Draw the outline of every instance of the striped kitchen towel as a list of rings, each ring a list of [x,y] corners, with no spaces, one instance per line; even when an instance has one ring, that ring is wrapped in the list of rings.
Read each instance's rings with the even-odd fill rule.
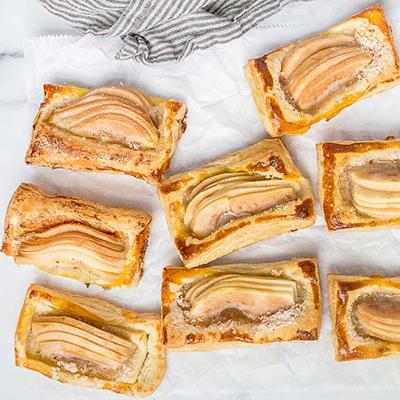
[[[280,10],[284,5],[299,0],[38,0],[45,8],[82,32],[99,36],[109,36],[120,37],[125,44],[116,55],[116,59],[130,59],[147,64],[175,61],[179,61],[198,49],[205,49],[218,43],[224,43],[240,36],[264,19]]]

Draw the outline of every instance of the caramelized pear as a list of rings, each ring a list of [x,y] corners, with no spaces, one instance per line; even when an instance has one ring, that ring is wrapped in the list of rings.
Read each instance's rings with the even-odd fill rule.
[[[394,302],[389,300],[380,302],[362,302],[357,305],[355,311],[358,322],[363,332],[370,336],[380,339],[392,342],[400,342],[400,302],[396,301]]]
[[[366,167],[356,168],[351,172],[352,190],[352,198],[355,208],[360,212],[375,218],[388,219],[396,218],[400,217],[400,171],[397,167],[391,169],[386,166],[379,167],[376,166],[372,168],[367,166]]]
[[[135,90],[121,86],[96,89],[75,101],[55,110],[51,117],[50,122],[77,135],[112,143],[117,143],[132,147],[139,145],[143,147],[154,147],[158,139],[158,132],[150,116],[151,106],[145,96]]]
[[[32,322],[31,329],[32,341],[42,355],[58,360],[77,362],[86,362],[100,369],[119,370],[133,352],[136,346],[132,343],[113,334],[102,330],[76,319],[65,316],[42,316],[35,318]]]
[[[246,173],[224,173],[206,179],[193,188],[189,196],[189,201],[186,208],[184,216],[184,223],[192,231],[194,235],[201,238],[209,235],[218,227],[230,220],[244,216],[261,212],[273,207],[291,200],[295,198],[295,189],[296,185],[282,180],[273,179],[269,180],[260,175],[250,175]]]
[[[190,304],[190,312],[192,317],[206,319],[217,316],[226,309],[237,309],[249,317],[254,319],[261,315],[275,312],[295,305],[297,294],[297,287],[295,282],[290,280],[261,276],[246,276],[238,274],[223,274],[208,278],[202,279],[195,283],[188,291],[185,296],[185,300]]]
[[[101,278],[106,282],[111,282],[117,278],[121,273],[124,267],[126,260],[126,247],[122,240],[110,234],[105,233],[86,225],[76,224],[63,224],[47,229],[46,231],[32,234],[21,243],[19,250],[19,255],[14,258],[17,263],[27,263],[37,265],[51,265],[55,266],[61,263],[69,263],[73,264],[78,262],[84,266],[90,272]]]
[[[283,80],[287,91],[290,97],[299,108],[304,111],[309,110],[318,105],[336,90],[352,81],[361,70],[371,63],[372,56],[360,47],[352,36],[339,34],[326,35],[320,36],[301,43],[293,47],[285,57],[282,63],[282,68]]]

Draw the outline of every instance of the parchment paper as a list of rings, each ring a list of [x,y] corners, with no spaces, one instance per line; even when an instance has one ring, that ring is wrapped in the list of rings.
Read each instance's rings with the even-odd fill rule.
[[[148,67],[128,62],[117,62],[112,58],[118,43],[113,39],[66,37],[43,37],[33,39],[26,43],[27,89],[33,117],[42,99],[42,85],[46,82],[94,86],[122,82],[154,95],[184,100],[188,107],[188,127],[177,148],[168,176],[189,169],[266,138],[242,71],[247,59],[260,55],[288,42],[316,33],[372,4],[368,1],[336,0],[294,4],[242,37],[228,44],[197,53],[180,63]],[[248,349],[201,353],[169,353],[166,377],[153,398],[207,398],[230,399],[291,397],[295,391],[297,398],[317,398],[344,392],[349,396],[391,393],[400,387],[399,361],[383,359],[359,362],[335,363],[327,308],[326,277],[327,272],[351,274],[400,273],[400,230],[385,230],[361,233],[351,232],[328,233],[317,202],[317,221],[313,227],[250,246],[218,260],[214,264],[232,262],[268,262],[306,256],[319,256],[324,308],[321,339],[314,342],[284,343]],[[80,196],[113,205],[140,208],[152,214],[153,221],[149,247],[145,259],[144,276],[137,288],[105,290],[92,286],[88,288],[73,280],[47,275],[30,266],[16,267],[11,259],[3,257],[2,261],[12,282],[18,280],[14,299],[2,307],[13,307],[18,315],[26,288],[33,282],[104,298],[116,304],[136,310],[159,311],[161,274],[163,266],[181,264],[169,235],[164,217],[154,188],[132,177],[78,172],[23,166],[15,175],[15,188],[23,181],[36,183],[53,192]],[[315,144],[327,140],[350,139],[362,140],[380,138],[397,133],[400,126],[400,86],[353,105],[329,122],[316,124],[305,136],[285,137],[284,141],[301,171],[310,179],[317,199],[317,174]],[[122,398],[115,394],[55,383],[33,372],[19,370],[16,374],[21,385],[30,385],[33,399],[103,399]],[[399,22],[400,8],[397,0],[384,2],[397,41],[400,36]],[[16,132],[18,146],[28,145],[30,135],[28,122],[26,132]],[[21,157],[22,149],[10,148],[10,157]],[[7,362],[12,363],[12,349],[7,348]],[[3,211],[9,199],[2,196]],[[8,160],[0,160],[2,169]]]

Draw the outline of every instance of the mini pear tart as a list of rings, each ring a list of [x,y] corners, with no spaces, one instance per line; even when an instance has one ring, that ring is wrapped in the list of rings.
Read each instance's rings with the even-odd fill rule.
[[[310,126],[323,119],[329,120],[342,110],[360,99],[374,94],[397,84],[400,78],[400,69],[399,60],[389,25],[386,20],[382,6],[377,4],[317,35],[289,44],[261,57],[249,60],[244,69],[259,114],[268,133],[275,137],[287,134],[301,134],[307,131]]]
[[[158,185],[164,172],[168,167],[178,142],[186,127],[185,119],[187,110],[182,102],[163,99],[146,95],[132,88],[123,85],[91,89],[69,86],[46,84],[44,88],[44,100],[34,121],[31,142],[25,158],[26,163],[55,168],[62,168],[72,170],[128,174],[144,180],[149,184]]]
[[[75,279],[88,284],[93,284],[107,288],[122,286],[136,286],[141,278],[143,258],[146,250],[151,221],[151,217],[142,211],[106,206],[76,197],[59,196],[46,193],[33,184],[21,184],[14,194],[9,204],[5,222],[5,230],[2,247],[2,253],[12,256],[17,264],[32,264],[46,272]]]
[[[186,267],[190,268],[207,263],[240,248],[262,240],[310,226],[314,223],[313,196],[309,182],[303,177],[294,164],[287,150],[279,139],[268,139],[188,172],[181,173],[166,180],[159,187],[159,195],[163,205],[170,231],[180,256]]]
[[[188,269],[181,267],[168,267],[164,269],[162,288],[162,318],[164,343],[170,351],[205,351],[236,347],[244,347],[284,341],[294,341],[315,340],[319,338],[321,311],[321,301],[317,259],[294,259],[275,263],[251,264],[236,264]]]
[[[162,341],[160,314],[138,313],[117,307],[103,300],[74,294],[33,284],[28,289],[18,322],[15,339],[15,357],[17,366],[33,370],[59,382],[108,390],[127,395],[144,397],[151,394],[159,385],[165,373],[166,357]]]
[[[329,303],[334,343],[337,361],[359,360],[386,357],[400,357],[400,276],[389,277],[374,275],[369,277],[359,276],[334,275],[329,274],[328,279]]]
[[[360,229],[364,230],[395,227],[400,226],[400,140],[390,137],[384,140],[357,142],[346,141],[322,143],[317,145],[319,172],[319,195],[326,222],[329,230],[352,229]]]

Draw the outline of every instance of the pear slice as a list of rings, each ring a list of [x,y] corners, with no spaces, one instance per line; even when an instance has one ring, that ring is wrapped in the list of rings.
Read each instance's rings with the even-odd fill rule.
[[[358,47],[343,47],[337,49],[326,56],[320,59],[318,63],[312,65],[301,73],[294,76],[293,82],[289,85],[289,89],[295,101],[298,101],[300,96],[306,88],[323,74],[327,74],[335,68],[341,63],[356,55],[364,55]]]
[[[243,178],[244,177],[246,177],[251,176],[246,172],[227,172],[229,173],[225,173],[214,175],[203,180],[192,189],[190,193],[189,200],[190,200],[205,188],[218,183],[219,181],[228,179],[233,181],[237,179],[239,180]]]
[[[334,91],[352,81],[361,70],[371,63],[372,56],[360,47],[353,36],[344,34],[331,34],[316,37],[302,42],[292,48],[282,61],[282,76],[288,93],[300,110],[309,110],[318,105]]]
[[[109,96],[121,98],[131,103],[142,107],[148,113],[150,113],[152,107],[149,101],[146,96],[139,92],[131,88],[120,85],[122,86],[106,87],[98,88],[91,91],[87,93],[85,97],[98,96],[98,95],[106,97],[110,97]]]
[[[380,339],[392,342],[400,342],[400,302],[387,300],[389,301],[372,302],[374,303],[361,302],[357,305],[355,311],[358,322],[363,332],[370,336]]]
[[[125,88],[101,88],[93,91],[71,103],[54,111],[49,121],[59,127],[80,136],[97,139],[111,143],[115,142],[131,146],[140,145],[144,147],[154,147],[158,140],[158,132],[150,116],[150,104],[142,94]]]
[[[307,79],[312,79],[309,84],[299,95],[297,103],[302,110],[308,109],[319,103],[328,96],[331,91],[341,85],[348,83],[356,76],[359,71],[365,67],[371,62],[372,58],[369,54],[360,52],[358,55],[355,51],[354,53],[348,53],[348,57],[316,76],[311,72]]]
[[[126,246],[122,240],[88,226],[79,224],[63,224],[39,233],[32,234],[23,240],[20,246],[18,255],[15,259],[16,263],[26,263],[44,266],[58,266],[61,264],[67,264],[76,265],[77,261],[84,268],[104,281],[109,283],[116,279],[122,272],[126,263]]]
[[[67,362],[75,362],[79,365],[83,362],[102,370],[111,370],[114,372],[122,367],[135,350],[136,345],[115,335],[73,318],[65,316],[41,316],[33,319],[31,327],[31,339],[33,344],[43,356]]]
[[[375,218],[387,219],[400,218],[400,189],[400,175],[400,171],[396,169],[390,169],[386,166],[376,167],[367,166],[367,167],[354,169],[351,173],[352,185],[352,197],[355,208],[360,212]]]
[[[215,230],[221,217],[227,213],[233,213],[235,218],[241,217],[244,214],[253,214],[264,211],[267,209],[291,200],[295,197],[295,192],[292,186],[272,186],[270,181],[266,180],[264,185],[258,185],[254,186],[254,183],[249,183],[249,186],[243,187],[229,187],[205,199],[197,206],[190,224],[190,228],[196,236],[201,238],[207,236]]]
[[[303,41],[293,47],[284,58],[282,64],[282,72],[287,78],[312,55],[324,49],[332,47],[343,46],[349,46],[355,43],[354,36],[343,34],[331,34],[329,35],[323,35]]]
[[[190,305],[190,313],[193,318],[209,319],[217,316],[226,309],[238,309],[250,318],[256,318],[262,315],[272,313],[295,305],[297,294],[297,286],[294,281],[269,277],[234,274],[223,274],[217,276],[200,280],[193,285],[186,294],[185,299]]]
[[[223,178],[202,187],[202,189],[196,191],[195,195],[191,195],[190,200],[185,211],[184,222],[186,226],[189,226],[194,214],[196,210],[203,201],[211,196],[229,188],[236,188],[248,186],[253,187],[257,187],[260,185],[264,186],[268,185],[268,181],[263,177],[246,174],[237,176],[236,175]]]
[[[400,168],[394,168],[390,169],[384,166],[381,168],[373,168],[375,169],[367,168],[360,168],[352,170],[351,177],[353,182],[368,189],[383,191],[391,191],[400,192]]]

